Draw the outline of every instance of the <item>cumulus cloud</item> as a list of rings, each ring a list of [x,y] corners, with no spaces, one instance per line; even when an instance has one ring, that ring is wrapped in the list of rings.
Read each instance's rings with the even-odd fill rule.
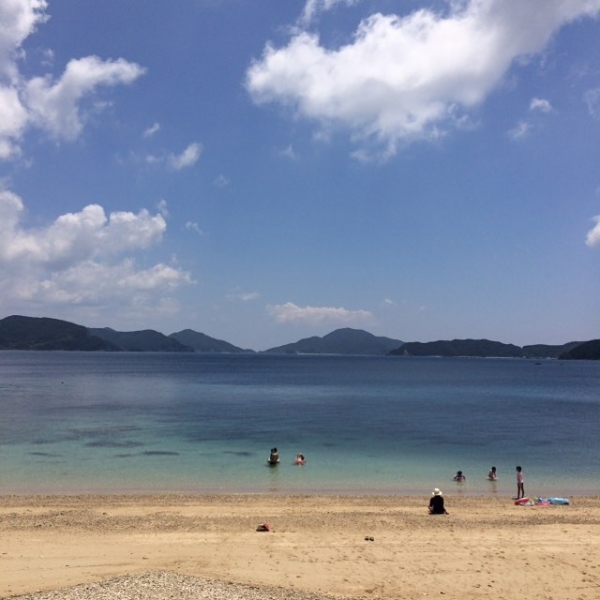
[[[594,227],[587,233],[586,240],[586,244],[590,247],[600,247],[600,215],[596,215],[593,219],[596,223]]]
[[[299,116],[313,121],[326,130],[334,125],[349,130],[356,141],[363,145],[373,142],[388,155],[395,153],[400,144],[420,139],[437,139],[451,128],[459,126],[466,112],[482,102],[501,81],[515,61],[541,52],[557,29],[580,17],[596,17],[600,12],[600,0],[465,0],[460,2],[449,2],[446,15],[423,8],[405,16],[376,13],[361,21],[350,42],[336,47],[326,47],[316,33],[296,28],[286,46],[267,45],[261,58],[251,65],[246,74],[246,87],[256,104],[276,103],[289,107]],[[304,14],[314,14],[316,8],[334,4],[322,1],[307,3]]]
[[[80,134],[83,127],[83,120],[79,106],[81,99],[94,91],[98,86],[112,86],[130,83],[143,74],[144,70],[139,65],[120,59],[113,61],[104,61],[94,55],[80,59],[73,59],[68,63],[64,73],[58,81],[54,82],[47,76],[34,78],[27,82],[23,91],[30,121],[48,132],[57,139],[73,140]]]
[[[267,308],[268,313],[280,323],[305,322],[313,324],[332,323],[336,323],[348,325],[352,325],[368,323],[374,321],[374,316],[370,311],[362,310],[350,310],[340,307],[313,307],[309,306],[301,307],[293,303],[289,302],[281,305],[269,305]]]
[[[27,79],[20,74],[18,64],[23,42],[35,32],[37,26],[47,20],[46,10],[47,2],[43,0],[3,0],[0,5],[0,160],[12,158],[21,152],[20,143],[27,129],[36,127],[45,131],[56,139],[72,140],[79,136],[85,123],[85,113],[81,107],[82,99],[91,97],[99,87],[132,83],[146,71],[137,64],[122,59],[105,61],[95,56],[89,56],[69,61],[62,76],[55,80],[48,74]]]
[[[35,31],[37,25],[45,22],[48,18],[45,12],[47,5],[47,0],[13,0],[2,2],[0,9],[0,22],[2,26],[0,36],[0,70],[13,81],[19,77],[15,62],[18,51],[25,39]]]
[[[192,282],[191,276],[180,269],[160,263],[148,268],[138,268],[133,255],[160,243],[166,229],[166,222],[161,214],[151,215],[146,209],[139,212],[113,212],[107,215],[100,205],[85,206],[80,212],[61,215],[46,227],[26,228],[21,223],[25,207],[20,197],[7,190],[0,192],[0,281],[3,291],[0,307],[16,302],[23,306],[41,303],[59,305],[102,305],[116,301],[123,307],[130,306],[132,302],[156,302],[180,285]]]

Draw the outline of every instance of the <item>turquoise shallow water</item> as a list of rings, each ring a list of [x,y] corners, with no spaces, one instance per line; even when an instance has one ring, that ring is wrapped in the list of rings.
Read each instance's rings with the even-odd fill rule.
[[[451,494],[515,494],[515,465],[523,465],[528,495],[599,494],[600,364],[591,362],[370,357],[326,357],[250,355],[52,353],[0,352],[0,493],[223,492],[424,494],[436,486]],[[279,467],[269,468],[265,461],[272,446],[278,446],[282,459]],[[498,468],[499,482],[489,483],[485,477],[492,463]],[[453,483],[452,476],[459,468],[468,475],[466,483]],[[296,452],[303,452],[308,460],[304,467],[292,465]]]

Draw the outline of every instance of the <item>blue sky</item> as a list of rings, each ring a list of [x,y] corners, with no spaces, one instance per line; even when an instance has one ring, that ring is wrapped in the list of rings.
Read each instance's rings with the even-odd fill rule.
[[[348,326],[407,341],[484,337],[518,345],[600,338],[600,0],[286,0],[181,0],[177,2],[0,0],[0,315],[47,316],[126,331],[150,328],[169,334],[187,327],[256,351]]]

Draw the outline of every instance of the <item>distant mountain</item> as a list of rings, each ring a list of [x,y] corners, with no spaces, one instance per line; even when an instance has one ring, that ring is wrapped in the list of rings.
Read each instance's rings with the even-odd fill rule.
[[[462,340],[455,339],[450,341],[443,340],[425,343],[417,342],[413,342],[407,343],[389,353],[393,355],[414,356],[438,356],[457,357],[461,356],[476,357],[500,357],[513,358],[524,357],[523,349],[512,344],[505,344],[497,341],[468,339]]]
[[[192,330],[186,329],[168,336],[153,330],[121,332],[108,328],[89,328],[59,319],[30,317],[15,315],[0,319],[0,350],[70,350],[95,351],[182,352],[231,353],[252,352]],[[400,340],[377,336],[362,330],[342,328],[321,337],[316,336],[302,339],[297,342],[269,349],[264,353],[367,355],[505,357],[516,358],[558,358],[568,360],[600,360],[600,339],[586,342],[571,342],[561,345],[530,345],[522,347],[484,339],[442,340],[424,343],[416,342],[405,343]]]
[[[191,348],[197,352],[214,353],[229,353],[254,352],[250,350],[244,350],[225,341],[213,338],[205,334],[194,331],[190,329],[186,329],[179,332],[170,334],[168,337],[174,339],[180,343]]]
[[[540,344],[523,346],[524,355],[528,358],[557,358],[566,352],[581,344],[582,342],[573,341],[562,345],[548,345]]]
[[[597,339],[586,342],[580,344],[560,355],[559,358],[567,360],[600,360],[600,339]]]
[[[302,339],[297,342],[269,349],[265,353],[287,353],[320,354],[367,355],[386,355],[393,349],[404,343],[401,341],[384,337],[378,337],[365,331],[348,328],[342,328],[334,331],[323,337],[316,336]]]
[[[93,335],[87,328],[65,321],[49,318],[39,318],[14,315],[0,320],[0,349],[31,350],[108,351],[118,351],[117,347],[110,342]]]
[[[122,332],[116,331],[110,328],[89,328],[91,334],[115,345],[121,350],[139,352],[194,352],[193,348],[182,344],[175,339],[170,338],[159,332],[152,330],[147,330],[128,332]]]

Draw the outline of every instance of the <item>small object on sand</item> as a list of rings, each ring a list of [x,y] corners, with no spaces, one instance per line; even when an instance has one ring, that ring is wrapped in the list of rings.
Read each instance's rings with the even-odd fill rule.
[[[262,523],[257,527],[256,531],[263,532],[271,532],[272,530],[270,524],[266,523]]]
[[[365,539],[367,541],[374,541],[374,537],[370,536],[366,536]]]

